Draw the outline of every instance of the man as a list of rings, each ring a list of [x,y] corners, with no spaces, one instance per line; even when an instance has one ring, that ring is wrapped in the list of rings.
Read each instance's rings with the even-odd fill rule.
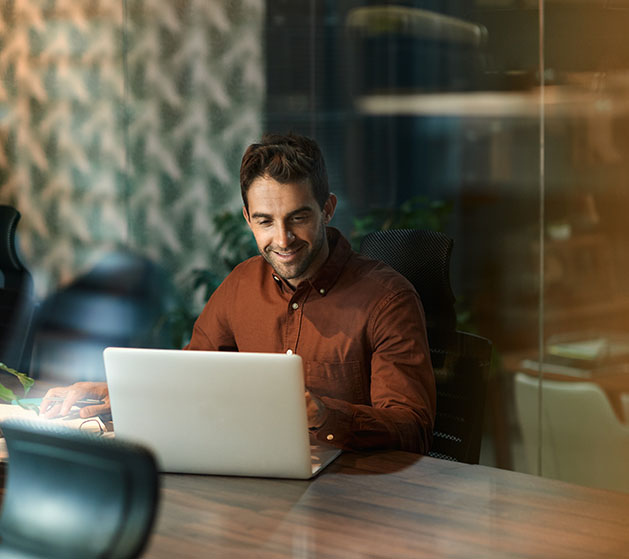
[[[315,438],[346,448],[394,448],[426,454],[430,447],[435,411],[435,388],[421,304],[417,293],[407,280],[387,266],[356,254],[338,230],[326,226],[333,217],[338,199],[330,193],[323,157],[316,143],[306,137],[267,135],[257,144],[250,145],[243,157],[240,174],[243,214],[255,238],[260,254],[238,265],[213,294],[195,324],[191,340],[185,349],[260,352],[294,352],[303,358],[309,428]],[[102,383],[79,383],[68,388],[51,390],[47,396],[66,396],[65,403],[50,406],[46,399],[41,403],[44,414],[68,413],[71,403],[82,397],[107,397]],[[99,409],[83,408],[83,416]]]

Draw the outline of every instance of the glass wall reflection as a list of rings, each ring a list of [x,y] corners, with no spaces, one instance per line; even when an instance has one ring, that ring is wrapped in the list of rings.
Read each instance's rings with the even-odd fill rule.
[[[367,227],[401,224],[442,229],[454,238],[453,280],[459,303],[459,327],[492,339],[495,349],[495,362],[489,386],[482,463],[584,483],[627,489],[627,476],[610,473],[624,462],[625,353],[626,348],[622,272],[625,260],[623,131],[626,46],[621,45],[627,11],[619,5],[593,5],[580,2],[545,2],[543,14],[537,2],[485,0],[476,2],[296,3],[269,2],[267,16],[267,126],[283,129],[287,126],[318,137],[332,162],[334,188],[341,196],[340,224],[346,233],[358,238]],[[597,411],[578,399],[591,392],[602,409]],[[544,391],[540,399],[539,373],[544,377]],[[615,432],[613,440],[605,440],[601,432]],[[600,452],[615,459],[599,461]]]
[[[626,94],[629,87],[628,9],[620,2],[591,3],[579,0],[461,0],[398,1],[246,0],[135,0],[81,3],[24,1],[4,4],[0,12],[0,202],[16,206],[23,215],[18,231],[21,252],[34,277],[41,308],[31,370],[42,378],[99,379],[103,370],[85,365],[116,332],[130,335],[113,343],[181,347],[207,295],[232,267],[255,250],[240,215],[238,169],[242,150],[264,131],[305,133],[320,142],[328,163],[331,186],[340,199],[334,223],[357,245],[365,232],[382,227],[416,227],[445,231],[455,242],[451,271],[460,329],[486,337],[494,343],[494,362],[488,387],[481,463],[629,491],[629,477],[619,466],[626,462],[629,411],[627,289],[622,281],[628,266],[625,144],[629,141]]]
[[[626,176],[629,169],[624,153],[628,127],[626,106],[629,49],[623,43],[629,24],[629,10],[619,2],[599,4],[571,1],[545,2],[544,62],[546,83],[545,164],[544,278],[543,365],[544,380],[540,403],[538,392],[532,392],[528,377],[516,376],[517,415],[522,429],[525,466],[535,471],[533,456],[541,445],[541,474],[593,486],[629,490],[629,477],[624,470],[629,446],[627,420],[629,381],[627,374],[628,337],[627,290],[623,280],[627,266]],[[539,372],[533,361],[518,366],[525,373]],[[541,432],[531,417],[541,404]]]

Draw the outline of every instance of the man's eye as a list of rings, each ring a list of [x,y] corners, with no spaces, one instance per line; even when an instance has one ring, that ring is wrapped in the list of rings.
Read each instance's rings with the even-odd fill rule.
[[[306,220],[306,216],[293,216],[292,221],[295,223],[300,223]]]

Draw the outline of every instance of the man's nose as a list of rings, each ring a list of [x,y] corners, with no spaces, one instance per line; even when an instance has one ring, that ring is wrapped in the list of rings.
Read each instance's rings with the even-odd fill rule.
[[[295,237],[293,233],[290,229],[283,225],[278,227],[277,234],[276,244],[281,247],[287,247],[294,241]]]

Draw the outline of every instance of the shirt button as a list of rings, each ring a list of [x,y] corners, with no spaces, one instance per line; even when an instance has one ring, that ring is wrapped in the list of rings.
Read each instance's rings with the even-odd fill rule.
[[[319,291],[321,295],[324,295],[326,292],[327,291],[323,288],[322,287]]]
[[[330,433],[330,434],[327,435],[326,438],[328,441],[332,441],[334,439],[334,435]]]
[[[291,305],[294,310],[297,310],[299,308],[299,304],[295,302]]]

